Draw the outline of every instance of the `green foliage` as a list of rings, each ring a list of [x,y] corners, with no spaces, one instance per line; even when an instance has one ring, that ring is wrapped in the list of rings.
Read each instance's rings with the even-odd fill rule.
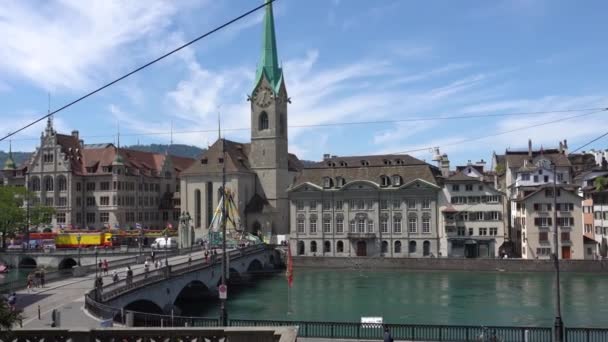
[[[23,320],[23,316],[22,316],[21,312],[11,310],[8,304],[4,299],[0,299],[0,331],[8,331],[12,329],[14,325]]]
[[[495,172],[498,174],[503,174],[505,171],[505,166],[502,164],[497,164],[495,168]]]
[[[608,178],[604,177],[597,177],[594,182],[594,184],[596,191],[602,191],[607,189],[608,185]]]
[[[24,230],[27,225],[28,214],[27,209],[24,205],[24,200],[30,198],[32,193],[28,193],[26,189],[22,187],[5,186],[0,188],[0,230],[2,233],[2,239],[3,247],[6,247],[6,238]],[[29,221],[31,226],[36,226],[50,223],[54,210],[53,208],[43,206],[39,205],[35,205],[29,209]]]

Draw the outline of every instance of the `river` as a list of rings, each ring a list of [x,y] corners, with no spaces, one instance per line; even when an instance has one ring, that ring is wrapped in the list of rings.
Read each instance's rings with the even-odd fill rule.
[[[550,273],[496,273],[374,270],[370,271],[315,269],[296,269],[289,302],[286,279],[284,273],[263,276],[241,285],[229,287],[228,313],[231,318],[257,319],[331,321],[359,321],[362,316],[380,316],[390,323],[470,325],[552,326],[554,315],[554,276]],[[562,308],[564,321],[567,326],[608,327],[608,274],[562,274]],[[201,302],[181,305],[184,315],[214,317],[218,315],[219,304],[217,299],[207,299]]]

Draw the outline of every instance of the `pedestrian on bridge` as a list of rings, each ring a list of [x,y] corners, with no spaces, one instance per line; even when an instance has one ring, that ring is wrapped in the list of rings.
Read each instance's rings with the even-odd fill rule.
[[[103,271],[104,275],[107,275],[109,271],[109,264],[106,258],[105,260],[104,258],[103,263]]]
[[[130,267],[131,266],[127,266],[126,279],[127,284],[128,286],[132,285],[133,272]]]
[[[45,285],[45,270],[43,269],[41,269],[40,274],[40,284],[43,289]]]

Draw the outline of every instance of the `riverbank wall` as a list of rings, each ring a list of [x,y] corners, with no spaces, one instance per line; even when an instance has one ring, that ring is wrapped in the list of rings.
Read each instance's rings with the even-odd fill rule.
[[[342,269],[387,269],[467,271],[510,272],[554,272],[554,263],[550,260],[499,259],[472,259],[450,258],[409,258],[353,257],[293,257],[293,267],[327,268]],[[559,260],[560,272],[590,272],[595,273],[608,272],[608,260]]]

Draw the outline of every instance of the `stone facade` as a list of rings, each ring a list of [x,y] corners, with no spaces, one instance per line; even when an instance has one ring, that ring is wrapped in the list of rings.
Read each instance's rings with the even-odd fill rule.
[[[432,166],[409,156],[378,156],[332,157],[302,170],[289,190],[290,208],[290,242],[293,253],[302,256],[333,256],[337,257],[374,256],[397,257],[428,257],[437,256],[440,249],[437,221],[437,194],[441,190],[435,178],[440,171]]]
[[[500,249],[505,241],[508,216],[506,212],[506,198],[505,194],[497,190],[494,183],[495,178],[493,173],[484,172],[483,165],[470,165],[457,167],[457,173],[445,179],[443,188],[439,195],[439,221],[442,246],[441,255],[450,257],[485,258],[491,258],[500,256]]]
[[[50,118],[47,127],[41,137],[40,144],[25,166],[17,169],[14,174],[18,176],[19,169],[24,175],[23,184],[35,195],[29,205],[34,206],[40,204],[54,208],[56,212],[51,221],[52,227],[99,229],[113,227],[135,227],[137,223],[144,227],[162,229],[169,224],[176,225],[179,219],[179,172],[194,161],[191,159],[124,149],[120,149],[111,144],[85,145],[76,130],[70,135],[59,134],[53,128]]]

